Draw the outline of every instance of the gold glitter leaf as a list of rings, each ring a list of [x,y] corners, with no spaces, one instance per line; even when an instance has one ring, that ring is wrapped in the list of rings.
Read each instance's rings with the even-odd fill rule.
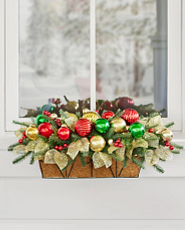
[[[14,147],[13,150],[14,154],[25,154],[29,152],[26,150],[26,146],[24,145],[18,145]]]
[[[50,149],[52,150],[47,151],[44,158],[44,163],[47,164],[55,164],[54,158],[54,154],[58,152],[58,151],[54,149]]]
[[[100,156],[100,154],[96,152],[95,151],[92,158],[94,166],[95,169],[103,167],[105,165],[104,162]]]
[[[21,128],[14,132],[15,136],[19,139],[21,139],[23,135],[22,133],[25,131],[26,131],[27,127],[21,127]]]
[[[157,156],[163,160],[170,161],[174,160],[173,159],[173,154],[168,148],[161,146],[160,146],[154,151]]]
[[[76,118],[78,117],[70,117],[66,119],[65,120],[65,121],[68,127],[74,132],[75,132],[75,124],[78,119]]]
[[[106,167],[107,168],[111,166],[112,164],[112,157],[109,155],[105,153],[100,152],[99,154],[104,163]]]
[[[79,140],[75,142],[72,142],[68,147],[67,154],[74,160],[78,154],[79,150],[81,147],[81,141]]]
[[[37,139],[33,141],[31,141],[27,144],[26,149],[29,151],[34,151],[37,144],[44,141],[40,140],[42,139]]]
[[[159,158],[155,153],[153,150],[147,150],[145,153],[145,158],[146,164],[150,167],[158,163],[159,159]]]
[[[87,138],[83,138],[79,141],[81,141],[81,148],[80,146],[79,151],[83,153],[84,152],[89,152],[89,146],[90,144]]]
[[[116,153],[116,155],[122,160],[120,161],[124,161],[125,155],[125,146],[124,146],[121,148],[117,149],[115,153]]]
[[[66,154],[65,153],[61,153],[57,151],[54,153],[54,160],[55,162],[58,166],[61,171],[67,166],[68,162],[68,158]]]
[[[35,154],[37,154],[42,152],[43,153],[49,150],[49,145],[48,144],[44,142],[41,142],[37,144],[35,148],[35,152],[34,150]]]
[[[119,147],[111,146],[108,148],[108,153],[110,154],[117,150],[118,148],[119,150]]]

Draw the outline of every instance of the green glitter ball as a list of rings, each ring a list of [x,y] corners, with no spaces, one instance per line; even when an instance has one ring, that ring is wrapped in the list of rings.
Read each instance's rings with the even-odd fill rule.
[[[100,118],[95,121],[96,130],[100,133],[105,133],[109,130],[110,126],[110,125],[108,121],[109,120],[107,120],[103,118]]]
[[[144,126],[140,123],[138,122],[134,122],[136,123],[131,124],[129,128],[129,132],[131,133],[134,138],[139,138],[143,136],[145,131],[145,130]]]
[[[37,125],[41,125],[39,124],[43,123],[48,121],[44,118],[43,119],[43,115],[41,114],[40,114],[36,117],[36,121]]]

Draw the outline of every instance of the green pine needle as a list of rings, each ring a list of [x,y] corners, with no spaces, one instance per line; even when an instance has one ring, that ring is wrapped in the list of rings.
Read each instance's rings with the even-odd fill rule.
[[[74,133],[72,133],[71,136],[74,140],[79,140],[83,138],[78,135]]]
[[[43,118],[47,120],[49,124],[50,123],[52,126],[52,130],[53,128],[54,132],[57,132],[58,128],[58,127],[55,121],[50,118],[52,117],[49,117],[43,114]]]
[[[82,154],[80,152],[79,157],[80,161],[83,167],[86,167],[86,163],[84,158]]]
[[[21,162],[27,158],[32,152],[28,152],[27,154],[23,155],[20,156],[15,159],[14,158],[13,164],[16,164]]]
[[[68,166],[73,163],[74,160],[70,159],[66,167],[62,169],[62,172],[67,170]]]
[[[34,160],[34,154],[32,154],[30,161],[30,165],[33,165],[35,161]]]
[[[37,128],[38,126],[36,122],[36,119],[33,117],[29,118],[31,119],[33,125],[34,124]]]
[[[8,147],[8,151],[13,151],[13,148],[19,145],[20,145],[20,143],[16,143],[14,144],[13,144]]]
[[[21,122],[13,120],[13,123],[16,124],[24,126],[29,127],[29,124],[25,122]]]
[[[128,139],[132,137],[133,136],[129,133],[124,133],[126,134],[117,134],[113,135],[111,139],[116,140],[120,138],[123,139]]]
[[[156,164],[157,165],[153,165],[153,166],[156,170],[156,171],[160,173],[164,173],[165,172],[162,168],[162,167]]]
[[[127,166],[128,158],[126,155],[125,157],[122,168],[125,168]]]
[[[176,150],[172,150],[170,151],[174,154],[180,154],[180,151]]]
[[[169,128],[175,124],[174,122],[171,122],[167,124],[164,126],[167,128]]]
[[[117,156],[118,155],[111,153],[113,154],[109,154],[112,158],[118,161],[122,161],[121,158]]]
[[[89,152],[84,152],[82,153],[83,157],[87,157],[89,154]]]
[[[105,140],[109,141],[107,140],[112,139],[112,137],[114,134],[114,129],[111,127],[105,135],[105,137],[104,135]]]
[[[169,143],[172,145],[177,149],[183,149],[184,147],[175,143],[171,142]]]
[[[43,142],[47,142],[49,140],[47,138],[41,135],[37,135],[37,137],[41,139]]]
[[[138,161],[140,160],[138,160],[134,157],[132,157],[132,162],[138,165],[140,168],[145,169],[144,165],[143,164],[143,160]]]

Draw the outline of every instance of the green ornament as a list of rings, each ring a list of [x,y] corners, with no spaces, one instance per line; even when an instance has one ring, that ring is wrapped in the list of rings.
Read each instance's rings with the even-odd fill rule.
[[[100,133],[105,133],[109,130],[110,126],[110,125],[108,121],[109,120],[107,120],[103,118],[100,118],[95,121],[96,130]]]
[[[43,105],[40,109],[41,113],[45,112],[43,111],[53,112],[54,108],[51,104],[45,104],[47,105]]]
[[[138,122],[134,122],[136,123],[131,124],[129,128],[129,130],[134,138],[139,138],[143,136],[145,131],[145,130],[144,126],[140,123]]]
[[[43,123],[48,121],[44,118],[43,119],[43,115],[41,114],[40,114],[36,117],[36,121],[37,125],[41,125],[39,124]]]

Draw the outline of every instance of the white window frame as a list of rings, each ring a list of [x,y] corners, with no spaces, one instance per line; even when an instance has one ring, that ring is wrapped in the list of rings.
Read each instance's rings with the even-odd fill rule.
[[[0,135],[12,135],[12,132],[17,128],[12,124],[12,120],[23,120],[23,118],[19,118],[19,50],[18,45],[19,43],[18,38],[19,32],[18,27],[19,7],[18,0],[5,0],[0,2],[0,33],[1,37],[0,48],[0,72],[1,76],[0,81],[0,97],[5,100],[1,100],[0,104],[3,111],[0,114],[0,124],[1,126]],[[184,0],[168,0],[168,96],[168,118],[164,118],[164,122],[175,121],[174,131],[176,132],[175,136],[178,141],[184,141],[185,127],[185,107],[183,106],[185,102],[185,94],[183,89],[185,89],[184,71],[184,67],[182,64],[182,59],[184,56],[184,42],[183,44],[184,31],[182,28],[183,19],[182,14],[183,5]],[[90,0],[91,6],[90,10],[91,44],[91,99],[92,109],[95,109],[96,85],[95,78],[96,80],[96,54],[95,49],[96,45],[95,34],[95,0]]]

